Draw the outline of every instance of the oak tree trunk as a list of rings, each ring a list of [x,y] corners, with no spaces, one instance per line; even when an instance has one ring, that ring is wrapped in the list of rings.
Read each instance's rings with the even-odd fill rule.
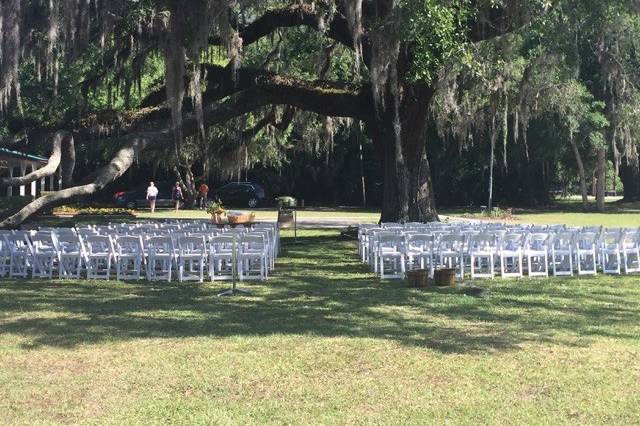
[[[582,201],[583,208],[586,209],[588,208],[588,196],[586,179],[584,165],[581,156],[574,138],[572,133],[569,139],[576,161],[578,168]]]
[[[402,104],[400,110],[401,131],[399,139],[395,134],[393,110],[380,116],[369,133],[377,146],[383,165],[383,198],[381,218],[382,222],[412,221],[423,222],[438,220],[427,149],[426,133],[428,122],[428,110],[433,88],[417,85],[404,86]]]
[[[640,197],[640,171],[637,165],[630,163],[625,157],[621,162],[618,170],[621,181],[623,185],[623,201],[628,202],[637,201]]]

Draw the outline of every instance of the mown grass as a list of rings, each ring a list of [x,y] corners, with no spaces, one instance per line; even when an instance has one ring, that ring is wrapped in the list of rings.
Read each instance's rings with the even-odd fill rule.
[[[283,237],[284,251],[269,282],[244,284],[252,293],[247,297],[217,298],[223,284],[134,283],[74,281],[0,280],[0,417],[6,423],[88,423],[361,424],[524,424],[638,424],[640,414],[640,276],[481,282],[489,290],[485,298],[466,297],[450,289],[424,290],[409,288],[402,282],[379,282],[357,261],[354,242],[338,240],[337,231],[302,231],[296,243],[290,236]]]
[[[499,220],[512,223],[531,224],[565,224],[572,226],[634,227],[640,226],[640,206],[612,202],[607,204],[607,213],[598,213],[591,211],[582,211],[579,203],[574,200],[560,200],[560,202],[547,208],[533,209],[515,209],[513,217],[507,220]],[[298,210],[298,220],[306,221],[333,219],[356,224],[361,223],[377,223],[380,217],[380,212],[373,209],[339,208],[311,208]],[[196,210],[182,210],[177,213],[170,211],[161,211],[153,215],[146,211],[138,211],[137,216],[142,219],[164,218],[177,219],[205,219],[209,217],[205,212]],[[442,218],[453,217],[468,217],[481,220],[486,219],[477,212],[466,209],[450,209],[445,207],[440,212]],[[259,209],[255,211],[257,220],[275,221],[277,217],[277,211],[273,209]]]
[[[355,223],[362,222],[377,222],[381,214],[375,209],[366,209],[347,207],[309,207],[297,210],[298,220],[304,220],[325,219],[351,221]],[[172,219],[207,219],[211,217],[205,211],[199,210],[186,210],[181,210],[177,213],[173,210],[160,210],[153,214],[146,210],[138,210],[136,214],[138,218],[145,219],[167,218]],[[251,211],[255,213],[257,220],[270,221],[276,221],[278,216],[277,208],[242,209],[242,208],[235,209],[231,208],[230,210]]]
[[[587,210],[583,209],[580,199],[576,197],[556,199],[550,206],[538,208],[514,208],[512,218],[494,219],[502,222],[528,224],[565,224],[569,226],[594,226],[617,227],[640,227],[640,203],[620,203],[620,197],[608,197],[605,206],[605,212],[601,213],[596,212],[594,199],[590,196],[590,203]],[[441,212],[444,216],[461,217],[483,220],[488,219],[481,215],[479,209],[474,210],[466,209],[445,209]]]

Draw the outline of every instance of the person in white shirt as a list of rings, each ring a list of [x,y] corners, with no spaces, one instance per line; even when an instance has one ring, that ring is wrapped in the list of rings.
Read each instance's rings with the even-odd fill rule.
[[[158,190],[156,186],[155,187],[154,182],[150,182],[150,184],[147,190],[146,198],[149,202],[151,213],[154,213],[155,209],[156,199],[158,194]]]

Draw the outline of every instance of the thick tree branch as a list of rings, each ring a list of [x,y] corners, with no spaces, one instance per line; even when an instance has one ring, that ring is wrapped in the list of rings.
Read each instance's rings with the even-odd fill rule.
[[[53,137],[52,150],[51,154],[48,160],[47,165],[26,175],[21,177],[5,178],[0,179],[0,187],[15,186],[20,186],[27,185],[34,181],[53,175],[61,164],[63,154],[63,145],[66,145],[64,152],[66,154],[73,150],[73,136],[67,131],[57,131]]]
[[[333,39],[350,48],[353,48],[353,40],[346,20],[342,15],[337,14],[332,18],[328,28],[324,28],[325,23],[323,18],[319,16],[312,6],[308,4],[297,4],[290,7],[269,10],[245,27],[239,29],[239,32],[245,46],[252,44],[264,37],[271,34],[280,28],[288,28],[301,26],[305,26],[319,31],[323,30],[327,37]],[[209,43],[213,45],[222,45],[222,40],[219,36],[209,38]]]
[[[73,197],[84,196],[92,194],[100,190],[119,177],[132,165],[137,153],[145,148],[149,141],[146,137],[140,135],[130,138],[128,141],[117,153],[108,165],[102,168],[92,182],[87,184],[68,188],[54,192],[40,197],[30,203],[13,215],[0,222],[0,228],[15,228],[32,215],[50,206]]]
[[[234,83],[229,68],[219,66],[207,65],[207,89],[202,96],[205,107],[205,116],[209,111],[209,119],[205,118],[205,126],[216,124],[262,107],[272,105],[287,105],[330,116],[349,117],[366,120],[373,116],[371,92],[367,87],[359,88],[353,85],[324,81],[308,81],[280,75],[257,69],[242,68],[237,72],[238,78]],[[170,117],[168,107],[152,107],[133,112],[106,111],[92,114],[74,123],[61,123],[60,127],[73,129],[76,139],[89,140],[107,136],[115,136],[156,130],[160,124],[161,129]],[[185,135],[189,134],[194,118],[185,118],[186,126],[183,131]],[[229,97],[232,102],[217,102]],[[213,114],[217,116],[215,122],[211,122]]]
[[[323,115],[351,117],[364,120],[370,117],[372,103],[368,91],[353,92],[331,86],[321,85],[280,76],[264,76],[256,79],[246,88],[226,97],[222,102],[210,101],[203,112],[204,125],[208,127],[228,121],[239,116],[269,105],[288,105]],[[14,215],[1,222],[0,227],[15,227],[32,215],[49,206],[70,198],[92,194],[122,175],[131,165],[136,153],[151,146],[155,148],[169,146],[173,140],[167,112],[153,109],[145,113],[137,113],[128,127],[130,132],[126,143],[118,152],[110,164],[99,171],[91,183],[61,190],[38,198]],[[191,114],[182,121],[184,136],[191,136],[197,133],[198,125],[195,115]],[[91,127],[100,126],[96,116],[89,121]]]

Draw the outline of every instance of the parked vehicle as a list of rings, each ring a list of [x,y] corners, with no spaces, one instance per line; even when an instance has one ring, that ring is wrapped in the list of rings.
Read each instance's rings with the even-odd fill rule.
[[[124,207],[132,209],[137,208],[147,208],[149,205],[146,199],[147,185],[143,188],[137,188],[133,190],[116,192],[113,197],[115,205],[119,207]],[[171,198],[171,184],[162,184],[156,184],[159,191],[156,200],[156,208],[169,207],[173,207],[174,204]]]
[[[225,206],[238,206],[254,208],[266,203],[266,197],[264,188],[258,184],[249,182],[231,182],[233,183],[228,183],[216,189],[210,198],[221,201]]]

